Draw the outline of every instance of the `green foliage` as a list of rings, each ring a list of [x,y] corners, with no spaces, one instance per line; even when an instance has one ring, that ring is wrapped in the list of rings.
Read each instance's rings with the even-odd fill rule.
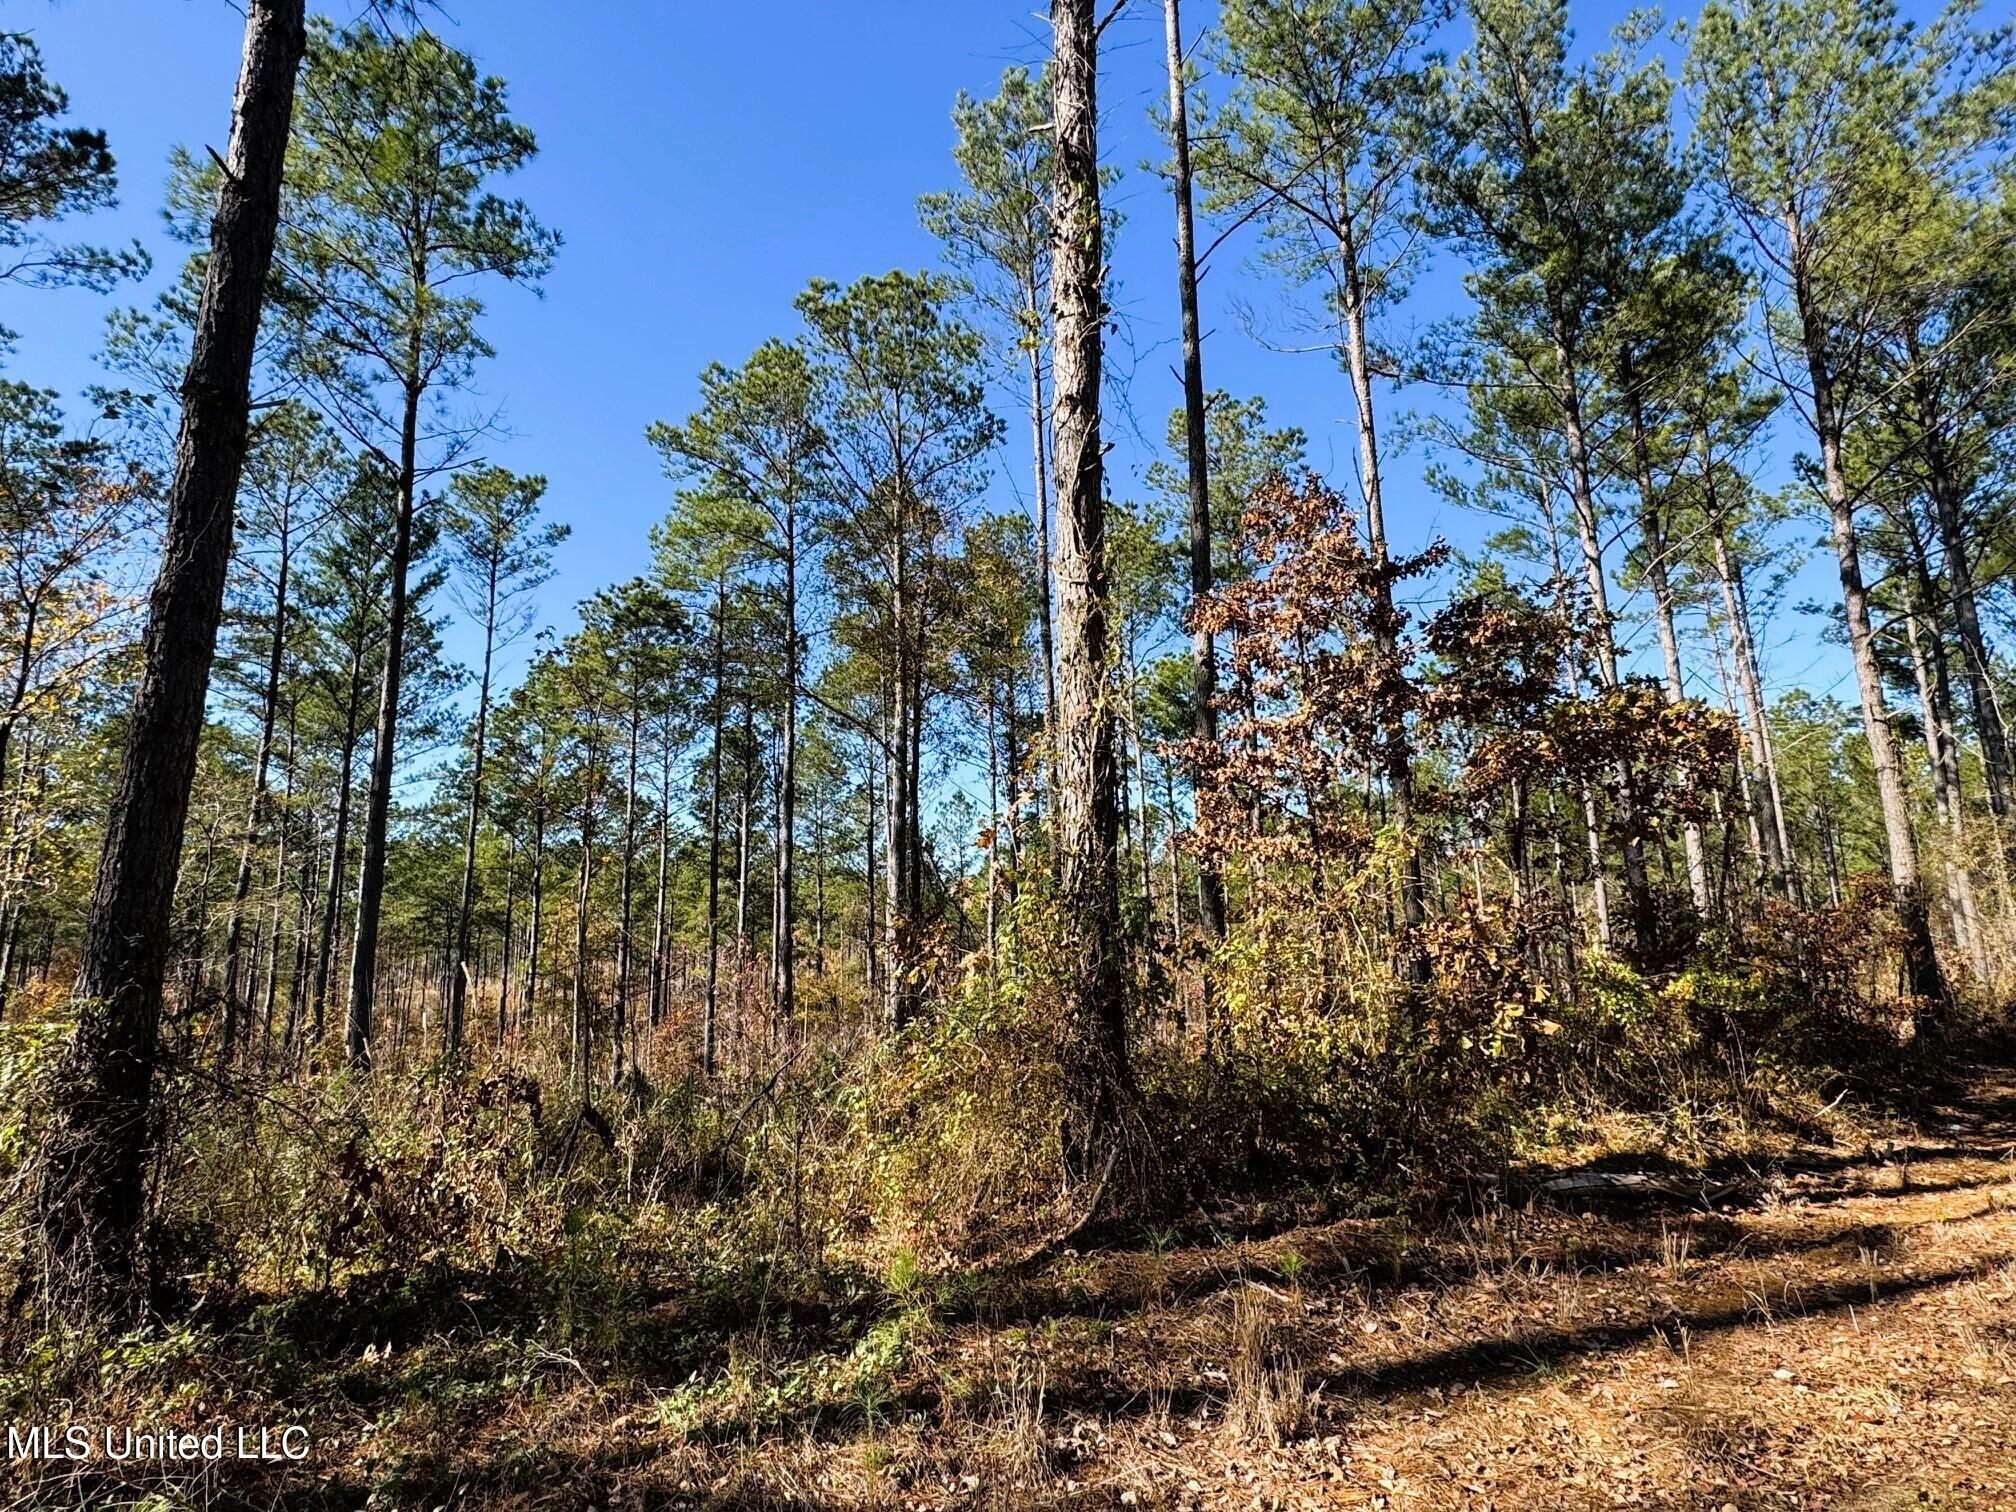
[[[50,1019],[0,1024],[0,1185],[11,1181],[34,1148],[34,1098],[44,1076],[54,1065],[67,1040],[71,1024],[63,1019]]]
[[[143,275],[151,264],[138,242],[124,250],[55,243],[47,236],[44,223],[107,208],[116,202],[116,168],[104,131],[56,124],[68,111],[67,93],[44,74],[40,52],[31,35],[0,31],[0,281],[39,287],[72,283],[103,290],[120,278]]]
[[[1430,40],[1454,10],[1453,0],[1235,0],[1222,8],[1215,65],[1229,85],[1225,103],[1197,124],[1195,157],[1209,212],[1261,221],[1271,259],[1294,281],[1321,285],[1333,311],[1383,312],[1401,297],[1420,252],[1407,233],[1413,163],[1423,146]]]
[[[283,362],[312,385],[345,430],[393,465],[408,421],[401,408],[427,390],[458,387],[490,348],[477,327],[484,307],[469,285],[490,277],[535,285],[549,267],[560,240],[522,202],[498,196],[492,183],[529,163],[537,148],[531,131],[508,115],[504,82],[479,73],[473,60],[426,30],[390,34],[367,22],[339,31],[320,21],[312,30],[296,105],[277,267],[287,270],[278,298]],[[451,430],[425,436],[439,461],[461,445]]]
[[[952,107],[956,138],[953,154],[966,185],[964,192],[933,193],[919,198],[918,212],[925,229],[941,240],[965,294],[990,309],[1011,334],[1013,353],[1040,361],[1051,252],[1050,200],[1052,174],[1048,80],[1018,67],[1005,70],[997,96],[978,101],[961,90]]]

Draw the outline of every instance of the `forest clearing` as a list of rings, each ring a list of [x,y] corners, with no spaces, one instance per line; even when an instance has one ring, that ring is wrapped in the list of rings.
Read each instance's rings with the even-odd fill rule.
[[[623,46],[533,0],[103,0],[93,19],[19,0],[0,35],[0,1507],[351,1508],[2016,1508],[2016,148],[2016,20],[1972,0],[1697,0],[1668,15],[1552,0],[1054,0],[1040,10],[783,0],[777,22],[622,0]]]

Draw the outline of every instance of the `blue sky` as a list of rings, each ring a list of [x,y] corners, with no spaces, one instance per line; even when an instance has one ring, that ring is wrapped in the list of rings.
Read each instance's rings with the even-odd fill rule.
[[[543,297],[496,287],[485,329],[499,353],[479,374],[481,407],[499,406],[511,433],[486,447],[489,459],[550,477],[549,511],[574,527],[540,609],[564,626],[577,599],[646,565],[648,532],[671,496],[642,431],[651,420],[685,415],[707,361],[737,361],[765,337],[792,332],[791,298],[809,281],[928,265],[936,250],[913,213],[916,196],[951,183],[949,106],[957,89],[990,93],[1004,65],[1040,62],[1048,31],[1033,0],[770,0],[761,6],[621,0],[558,7],[549,0],[450,0],[443,33],[509,82],[513,112],[539,134],[540,158],[511,187],[567,238]],[[160,263],[141,299],[169,275],[180,253],[163,234],[158,208],[171,145],[224,145],[242,18],[225,0],[10,0],[6,24],[33,32],[78,121],[107,129],[121,169],[122,205],[76,230],[94,240],[142,239]],[[1160,5],[1141,0],[1109,32],[1101,80],[1105,151],[1125,175],[1115,199],[1125,218],[1116,261],[1124,334],[1112,349],[1126,376],[1127,417],[1111,429],[1116,492],[1134,491],[1178,397],[1169,204],[1159,180],[1137,170],[1158,148],[1147,112],[1164,93]],[[1267,351],[1244,332],[1234,304],[1279,308],[1282,291],[1239,261],[1249,244],[1233,243],[1205,283],[1208,384],[1268,398],[1272,421],[1307,431],[1312,462],[1343,486],[1351,479],[1348,391],[1333,361]],[[94,362],[109,301],[79,290],[39,293],[0,289],[0,322],[22,334],[11,375],[73,393],[103,376]],[[1392,459],[1388,506],[1397,545],[1417,547],[1437,535],[1474,549],[1492,524],[1448,507],[1420,485],[1422,457]],[[1774,683],[1849,693],[1844,658],[1812,642],[1812,625],[1785,609],[1769,628]],[[1461,309],[1460,269],[1445,258],[1418,285],[1405,319],[1426,323]],[[1011,423],[997,507],[1014,507],[1026,448],[1018,414],[1005,394],[999,410]],[[1624,7],[1586,2],[1576,12],[1583,43],[1593,44]],[[1809,564],[1790,597],[1825,597],[1832,573]],[[1381,395],[1389,435],[1396,407],[1432,397]],[[1188,27],[1207,19],[1206,6],[1191,0]],[[1802,525],[1787,542],[1810,543],[1818,532]]]

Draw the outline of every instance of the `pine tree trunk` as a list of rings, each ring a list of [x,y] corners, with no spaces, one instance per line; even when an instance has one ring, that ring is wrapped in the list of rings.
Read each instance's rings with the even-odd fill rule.
[[[1575,365],[1566,341],[1556,336],[1556,353],[1564,386],[1561,398],[1573,506],[1596,630],[1597,667],[1604,689],[1613,691],[1621,686],[1590,456],[1582,418],[1580,397],[1574,386]],[[1655,920],[1638,827],[1634,778],[1626,761],[1618,763],[1617,802],[1625,875],[1635,950],[1642,961],[1656,954]]]
[[[1916,688],[1920,701],[1921,723],[1940,816],[1949,834],[1952,850],[1946,870],[1948,899],[1955,939],[1966,952],[1978,983],[1990,983],[1989,962],[1979,927],[1971,875],[1967,860],[1958,753],[1952,730],[1950,671],[1935,621],[1921,627],[1921,609],[1914,607],[1903,615]],[[1925,650],[1925,640],[1931,640],[1937,665],[1935,672]]]
[[[630,1025],[629,997],[632,968],[632,925],[634,896],[635,824],[637,788],[637,749],[641,717],[640,690],[632,686],[626,762],[625,799],[619,885],[619,916],[617,978],[612,1030],[612,1086],[621,1084],[625,1069]]]
[[[1626,362],[1622,375],[1629,413],[1632,467],[1639,497],[1639,529],[1644,552],[1646,579],[1652,590],[1656,628],[1663,659],[1667,702],[1675,707],[1685,702],[1686,694],[1665,536],[1653,481],[1642,405],[1632,367]],[[1699,824],[1689,819],[1683,826],[1683,842],[1690,897],[1699,920],[1707,922],[1711,909],[1704,838]]]
[[[421,389],[410,380],[405,389],[394,540],[389,563],[385,657],[367,793],[351,973],[351,988],[346,1036],[347,1059],[353,1069],[369,1069],[380,930],[387,857],[391,790],[395,768],[408,602],[408,579],[414,528],[418,418]]]
[[[533,854],[528,881],[528,898],[531,914],[527,935],[525,985],[519,1015],[521,1034],[530,1032],[534,1023],[543,937],[543,879],[547,813],[545,796],[542,792],[534,810]]]
[[[1145,744],[1142,734],[1141,713],[1139,698],[1139,672],[1131,646],[1128,655],[1129,720],[1136,801],[1136,823],[1139,850],[1137,858],[1143,909],[1142,937],[1144,946],[1152,945],[1155,922],[1155,901],[1153,895],[1151,802]]]
[[[1032,286],[1025,290],[1025,308],[1031,328],[1028,366],[1039,599],[1038,629],[1045,690],[1046,731],[1056,729],[1055,626],[1054,591],[1051,560],[1052,542],[1052,505],[1046,439],[1049,418],[1046,410],[1042,367],[1041,318],[1037,306],[1037,290]]]
[[[273,622],[262,694],[261,723],[248,816],[242,840],[226,934],[221,1061],[228,1066],[234,1061],[240,1027],[238,994],[240,937],[244,912],[251,886],[255,852],[263,825],[283,663],[290,562],[289,524],[284,511],[280,521],[279,552],[275,575]]]
[[[1707,606],[1712,648],[1725,711],[1733,726],[1745,732],[1746,741],[1736,749],[1737,773],[1758,895],[1781,886],[1782,873],[1774,863],[1775,840],[1767,840],[1769,796],[1756,762],[1749,726],[1738,710],[1736,682],[1722,632],[1729,623],[1726,616],[1718,621],[1711,606]]]
[[[880,1002],[883,996],[882,963],[879,947],[880,935],[877,902],[877,828],[878,798],[872,737],[864,737],[865,801],[863,869],[864,923],[863,946],[870,1002]]]
[[[1889,866],[1904,934],[1906,981],[1911,994],[1936,1007],[1945,1003],[1946,989],[1932,941],[1908,799],[1878,663],[1851,497],[1841,459],[1842,433],[1825,333],[1812,306],[1805,274],[1805,243],[1800,226],[1788,222],[1795,288],[1811,385],[1812,420],[1821,456],[1822,480],[1841,583],[1847,633],[1861,699],[1864,732],[1870,752],[1885,829]]]
[[[749,889],[752,861],[752,835],[751,826],[755,772],[755,749],[752,706],[745,697],[743,708],[743,733],[740,780],[737,795],[735,878],[736,889],[733,964],[733,989],[734,1029],[739,1041],[745,1026],[745,990],[748,965],[753,957],[748,920]]]
[[[1094,1179],[1100,1156],[1114,1147],[1127,1073],[1117,865],[1118,807],[1113,694],[1109,671],[1108,600],[1100,411],[1105,277],[1097,140],[1097,36],[1094,0],[1053,0],[1054,250],[1052,279],[1054,360],[1053,436],[1058,502],[1058,845],[1065,1087],[1064,1162],[1073,1181]]]
[[[270,1050],[273,1012],[279,968],[279,944],[281,936],[281,913],[288,848],[287,818],[292,809],[296,759],[296,725],[294,708],[290,705],[285,777],[279,812],[279,822],[273,876],[269,931],[270,942],[266,984],[263,996],[261,1066],[266,1067]]]
[[[590,756],[591,770],[585,788],[579,817],[580,859],[575,897],[574,946],[571,985],[572,1067],[580,1100],[585,1108],[592,1100],[592,1069],[591,1065],[592,1013],[588,967],[588,920],[592,897],[595,805],[598,796]]]
[[[509,1024],[509,994],[512,965],[516,895],[515,838],[507,832],[506,839],[507,850],[505,868],[506,902],[499,947],[500,953],[495,1017],[497,1046],[500,1052],[508,1040]]]
[[[672,754],[673,744],[668,720],[662,736],[655,902],[648,1007],[648,1023],[654,1029],[662,1022],[665,1012],[667,913],[669,858]]]
[[[703,1011],[701,1057],[703,1074],[711,1078],[717,1069],[717,1043],[722,825],[722,745],[724,732],[725,582],[717,576],[714,615],[712,741],[710,764],[709,842],[707,917],[708,950],[705,1005]]]
[[[362,676],[362,643],[352,645],[346,690],[345,718],[336,792],[336,808],[312,998],[313,1038],[318,1045],[325,1035],[327,999],[339,926],[347,863],[355,753],[359,734],[359,694]]]
[[[318,835],[315,844],[307,848],[302,856],[297,890],[296,943],[289,986],[287,1019],[283,1043],[289,1072],[298,1067],[308,983],[312,968],[313,924],[316,903],[315,882],[320,860]]]
[[[1735,680],[1745,703],[1753,780],[1753,803],[1759,816],[1762,849],[1773,885],[1787,897],[1797,896],[1797,883],[1783,803],[1778,786],[1772,738],[1739,567],[1728,547],[1726,527],[1718,518],[1710,532],[1725,618],[1729,626]]]
[[[1001,829],[1001,775],[999,745],[999,720],[992,678],[987,681],[983,702],[986,719],[986,736],[989,825],[985,862],[985,936],[991,994],[998,968],[997,938],[998,889],[999,867],[997,863]]]
[[[1404,976],[1418,988],[1428,981],[1428,960],[1414,939],[1426,921],[1422,865],[1412,832],[1412,765],[1404,710],[1386,709],[1380,734],[1381,773],[1388,790],[1391,826],[1401,846],[1402,937],[1399,956]],[[1388,550],[1383,513],[1383,488],[1371,383],[1364,289],[1357,247],[1347,240],[1339,249],[1345,272],[1346,359],[1354,396],[1369,552],[1378,568],[1387,566]],[[1400,617],[1393,602],[1390,575],[1378,572],[1372,628],[1376,652],[1398,682]]]
[[[1180,0],[1164,0],[1170,131],[1173,146],[1179,298],[1181,315],[1188,510],[1189,566],[1192,615],[1213,590],[1214,563],[1210,505],[1207,417],[1203,378],[1190,149],[1179,8]],[[1213,635],[1199,627],[1191,632],[1193,733],[1202,744],[1214,747],[1218,741],[1216,648]],[[1209,940],[1222,939],[1226,930],[1224,882],[1213,866],[1199,863],[1197,881],[1200,918]]]
[[[159,1022],[170,937],[172,904],[232,543],[236,496],[246,447],[250,377],[276,229],[296,74],[306,44],[302,0],[248,0],[242,68],[188,367],[160,567],[151,596],[137,688],[80,952],[77,1029],[55,1073],[32,1196],[37,1262],[58,1310],[73,1315],[123,1310],[134,1301],[134,1245],[142,1220]]]
[[[482,809],[487,749],[487,728],[497,624],[500,564],[494,554],[487,567],[482,657],[477,715],[474,727],[470,793],[465,818],[463,866],[457,908],[453,965],[445,1021],[445,1047],[450,1058],[459,1054],[462,1045],[467,987],[467,973],[475,898],[477,847]]]
[[[775,837],[775,903],[773,909],[773,971],[776,1020],[780,1027],[789,1024],[795,1015],[796,997],[795,916],[795,870],[800,653],[798,620],[797,523],[794,507],[786,503],[784,517],[784,611],[786,642]]]
[[[1971,548],[1962,526],[1960,490],[1946,443],[1942,417],[1926,382],[1924,365],[1915,332],[1907,333],[1907,353],[1911,366],[1911,389],[1923,442],[1921,448],[1941,551],[1945,559],[1949,596],[1960,643],[1970,712],[1981,745],[1991,812],[2000,819],[2009,813],[2010,770],[2007,734],[1993,689],[1992,668],[1978,617]]]

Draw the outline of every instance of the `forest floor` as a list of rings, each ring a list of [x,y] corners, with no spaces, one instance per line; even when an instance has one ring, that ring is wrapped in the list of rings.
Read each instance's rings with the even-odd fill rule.
[[[1698,1170],[1612,1156],[1603,1166],[1659,1172],[1653,1190],[1546,1193],[1544,1172],[1466,1214],[1303,1223],[1228,1213],[1144,1247],[1067,1254],[1032,1274],[956,1289],[915,1277],[869,1301],[771,1299],[731,1324],[690,1296],[649,1299],[607,1355],[507,1325],[507,1301],[470,1284],[456,1305],[402,1321],[337,1311],[250,1373],[213,1357],[184,1377],[182,1408],[243,1421],[306,1421],[316,1438],[308,1463],[265,1474],[217,1469],[171,1487],[168,1504],[561,1508],[1414,1508],[1431,1509],[2016,1507],[2016,1074],[1993,1072],[1913,1124],[1860,1122],[1854,1143],[1817,1136]],[[71,1478],[0,1505],[122,1502],[119,1486]]]
[[[1794,1147],[1775,1160],[1671,1180],[1663,1194],[1566,1210],[1543,1198],[1410,1233],[1397,1219],[1292,1227],[1269,1237],[1069,1260],[1071,1307],[1037,1308],[1016,1327],[950,1327],[912,1362],[921,1420],[836,1444],[810,1432],[732,1457],[698,1453],[674,1486],[701,1504],[830,1507],[982,1506],[1435,1509],[2016,1507],[2016,1079],[1997,1073],[1915,1126],[1892,1126],[1855,1150]],[[949,1412],[942,1382],[989,1381],[979,1414]]]

